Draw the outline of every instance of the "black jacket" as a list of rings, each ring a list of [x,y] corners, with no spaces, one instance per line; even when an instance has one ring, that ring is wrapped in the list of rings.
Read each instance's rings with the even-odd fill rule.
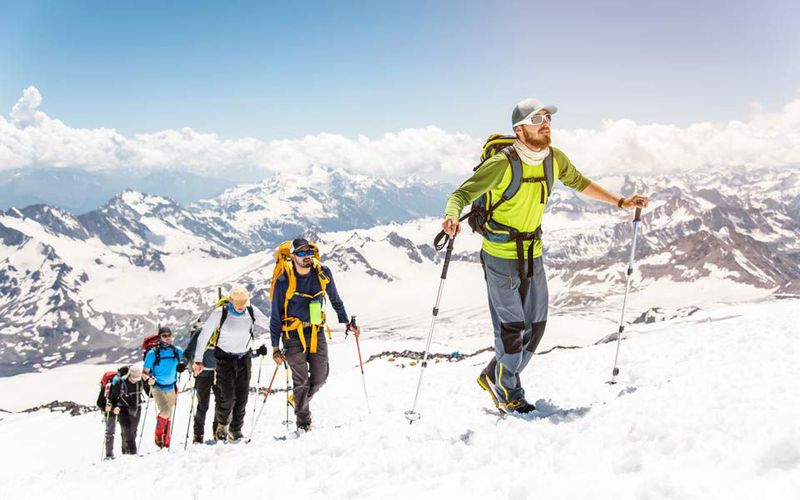
[[[195,360],[193,359],[198,338],[203,328],[196,328],[191,334],[190,339],[184,349],[184,354],[182,360],[185,364],[189,365]],[[214,354],[214,349],[206,349],[204,352],[202,362],[205,370],[214,370],[216,367],[217,360]]]
[[[142,400],[142,394],[149,394],[149,386],[142,381],[135,383],[125,380],[116,379],[116,382],[112,384],[109,397],[109,401],[113,407],[118,407],[123,408],[134,409],[138,408]]]

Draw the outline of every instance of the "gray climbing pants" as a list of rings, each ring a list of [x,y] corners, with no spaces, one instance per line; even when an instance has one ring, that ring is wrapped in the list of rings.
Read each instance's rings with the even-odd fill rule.
[[[310,401],[325,382],[329,373],[327,345],[323,329],[318,332],[318,344],[316,353],[304,352],[297,332],[293,332],[289,338],[284,340],[285,355],[292,374],[296,421],[298,426],[311,425]],[[308,330],[304,332],[307,347],[311,345],[311,334]]]
[[[489,307],[494,330],[494,340],[495,356],[483,370],[497,388],[497,395],[502,402],[524,399],[525,393],[521,386],[520,375],[531,359],[544,333],[548,314],[548,294],[547,283],[541,256],[534,259],[534,272],[532,278],[520,277],[517,260],[494,257],[482,251],[481,256],[487,284]]]

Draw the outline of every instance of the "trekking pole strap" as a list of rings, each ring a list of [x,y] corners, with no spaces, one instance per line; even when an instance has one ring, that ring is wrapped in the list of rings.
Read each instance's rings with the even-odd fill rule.
[[[451,238],[442,230],[437,235],[434,240],[434,247],[437,251],[441,251],[444,247],[450,243]],[[470,211],[458,219],[459,223],[467,219],[472,213],[472,211]]]
[[[433,244],[436,251],[440,251],[448,243],[449,237],[443,229],[437,235],[434,240]],[[441,239],[445,239],[444,243]]]

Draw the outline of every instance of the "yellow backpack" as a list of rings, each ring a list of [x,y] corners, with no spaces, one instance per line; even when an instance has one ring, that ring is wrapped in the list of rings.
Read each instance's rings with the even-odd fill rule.
[[[331,335],[330,329],[325,320],[324,304],[326,287],[330,280],[325,274],[320,259],[319,248],[309,241],[309,249],[313,251],[312,266],[316,272],[319,280],[321,290],[314,296],[296,292],[297,279],[295,275],[291,253],[292,241],[286,241],[279,246],[275,254],[276,261],[270,288],[270,302],[273,300],[275,284],[280,276],[285,276],[288,283],[287,291],[284,299],[283,310],[281,321],[283,325],[282,329],[288,339],[291,331],[297,331],[304,353],[308,350],[312,353],[317,353],[318,338],[317,337],[320,327],[324,325],[327,330],[329,339]],[[312,299],[321,296],[322,307],[321,322],[316,324],[310,323],[305,323],[297,317],[288,316],[288,302],[296,295]],[[308,325],[312,331],[310,349],[306,344],[303,327]]]

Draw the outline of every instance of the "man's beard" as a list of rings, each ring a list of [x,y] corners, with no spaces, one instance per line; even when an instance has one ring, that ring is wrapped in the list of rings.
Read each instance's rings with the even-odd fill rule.
[[[312,260],[309,258],[303,258],[297,260],[297,265],[302,268],[310,268],[312,265]]]
[[[549,134],[540,134],[538,138],[534,138],[534,134],[529,133],[528,131],[523,128],[523,138],[526,145],[530,148],[534,150],[541,150],[545,148],[550,146],[551,142],[551,138]]]

